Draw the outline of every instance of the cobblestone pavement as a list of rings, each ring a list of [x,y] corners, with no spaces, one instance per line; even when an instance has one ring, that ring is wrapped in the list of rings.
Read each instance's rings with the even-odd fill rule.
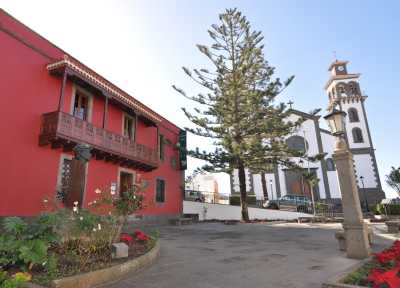
[[[354,265],[357,261],[346,258],[343,252],[338,251],[338,245],[334,237],[334,231],[340,228],[339,224],[298,224],[292,223],[270,224],[249,224],[225,225],[218,223],[203,223],[184,226],[172,226],[160,228],[161,250],[161,256],[153,266],[136,273],[129,277],[111,285],[103,286],[109,288],[137,287],[144,288],[170,288],[191,287],[195,288],[240,287],[269,287],[306,288],[321,287],[322,282]],[[379,250],[390,244],[390,241],[377,238],[373,250]]]

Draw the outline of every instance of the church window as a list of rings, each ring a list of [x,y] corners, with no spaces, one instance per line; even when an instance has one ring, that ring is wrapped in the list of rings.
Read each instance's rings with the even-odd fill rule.
[[[306,140],[303,137],[299,136],[295,135],[297,136],[292,136],[287,139],[286,142],[288,146],[288,148],[292,150],[296,150],[304,153],[308,148],[308,144]]]
[[[351,108],[348,110],[349,120],[351,122],[359,122],[359,119],[357,110],[355,108]]]
[[[354,82],[350,82],[349,85],[349,89],[352,95],[356,95],[357,94],[357,90],[356,83]]]
[[[333,159],[331,158],[327,158],[326,161],[327,167],[327,171],[335,171],[336,169],[335,170],[335,165]]]
[[[352,131],[353,139],[354,143],[362,143],[364,142],[362,132],[360,128],[356,127],[352,129]]]
[[[345,92],[345,90],[343,86],[341,85],[339,86],[338,87],[338,91],[339,95],[346,93]]]

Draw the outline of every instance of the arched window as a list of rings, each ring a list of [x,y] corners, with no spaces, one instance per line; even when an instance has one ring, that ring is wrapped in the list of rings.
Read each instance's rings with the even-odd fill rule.
[[[357,110],[355,108],[351,108],[348,110],[349,120],[351,122],[359,122],[359,119]]]
[[[338,95],[342,96],[340,95],[345,94],[345,89],[343,85],[339,85],[338,88]]]
[[[331,158],[327,158],[326,161],[327,167],[327,171],[335,171],[336,169],[335,170],[335,165],[333,159]]]
[[[349,83],[349,88],[351,95],[355,95],[359,94],[357,92],[357,83],[353,81]]]
[[[299,151],[304,152],[308,149],[308,144],[303,137],[299,136],[295,135],[297,136],[292,136],[287,139],[286,142],[288,146],[289,149],[295,150]]]
[[[362,143],[364,142],[362,132],[360,128],[356,127],[352,129],[352,131],[353,139],[354,143]]]

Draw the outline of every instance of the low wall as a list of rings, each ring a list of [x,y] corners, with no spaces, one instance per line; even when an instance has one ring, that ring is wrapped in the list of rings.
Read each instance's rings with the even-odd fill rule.
[[[206,220],[216,219],[221,220],[241,220],[241,210],[240,206],[236,206],[216,204],[205,203],[189,201],[183,201],[183,213],[188,214],[199,214],[199,221]],[[303,213],[294,212],[277,210],[256,208],[249,207],[249,213],[250,219],[256,219],[279,220],[292,220],[297,219],[300,217],[313,217],[312,215]]]

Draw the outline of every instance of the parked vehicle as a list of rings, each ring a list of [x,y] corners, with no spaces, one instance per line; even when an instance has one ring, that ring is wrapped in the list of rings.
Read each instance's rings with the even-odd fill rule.
[[[201,202],[205,202],[205,198],[203,194],[200,191],[188,190],[185,193],[185,200],[190,201]]]
[[[312,211],[312,203],[310,199],[308,197],[299,195],[292,195],[288,194],[281,197],[277,200],[272,200],[266,201],[264,207],[271,209],[291,210],[301,212],[311,213]]]

